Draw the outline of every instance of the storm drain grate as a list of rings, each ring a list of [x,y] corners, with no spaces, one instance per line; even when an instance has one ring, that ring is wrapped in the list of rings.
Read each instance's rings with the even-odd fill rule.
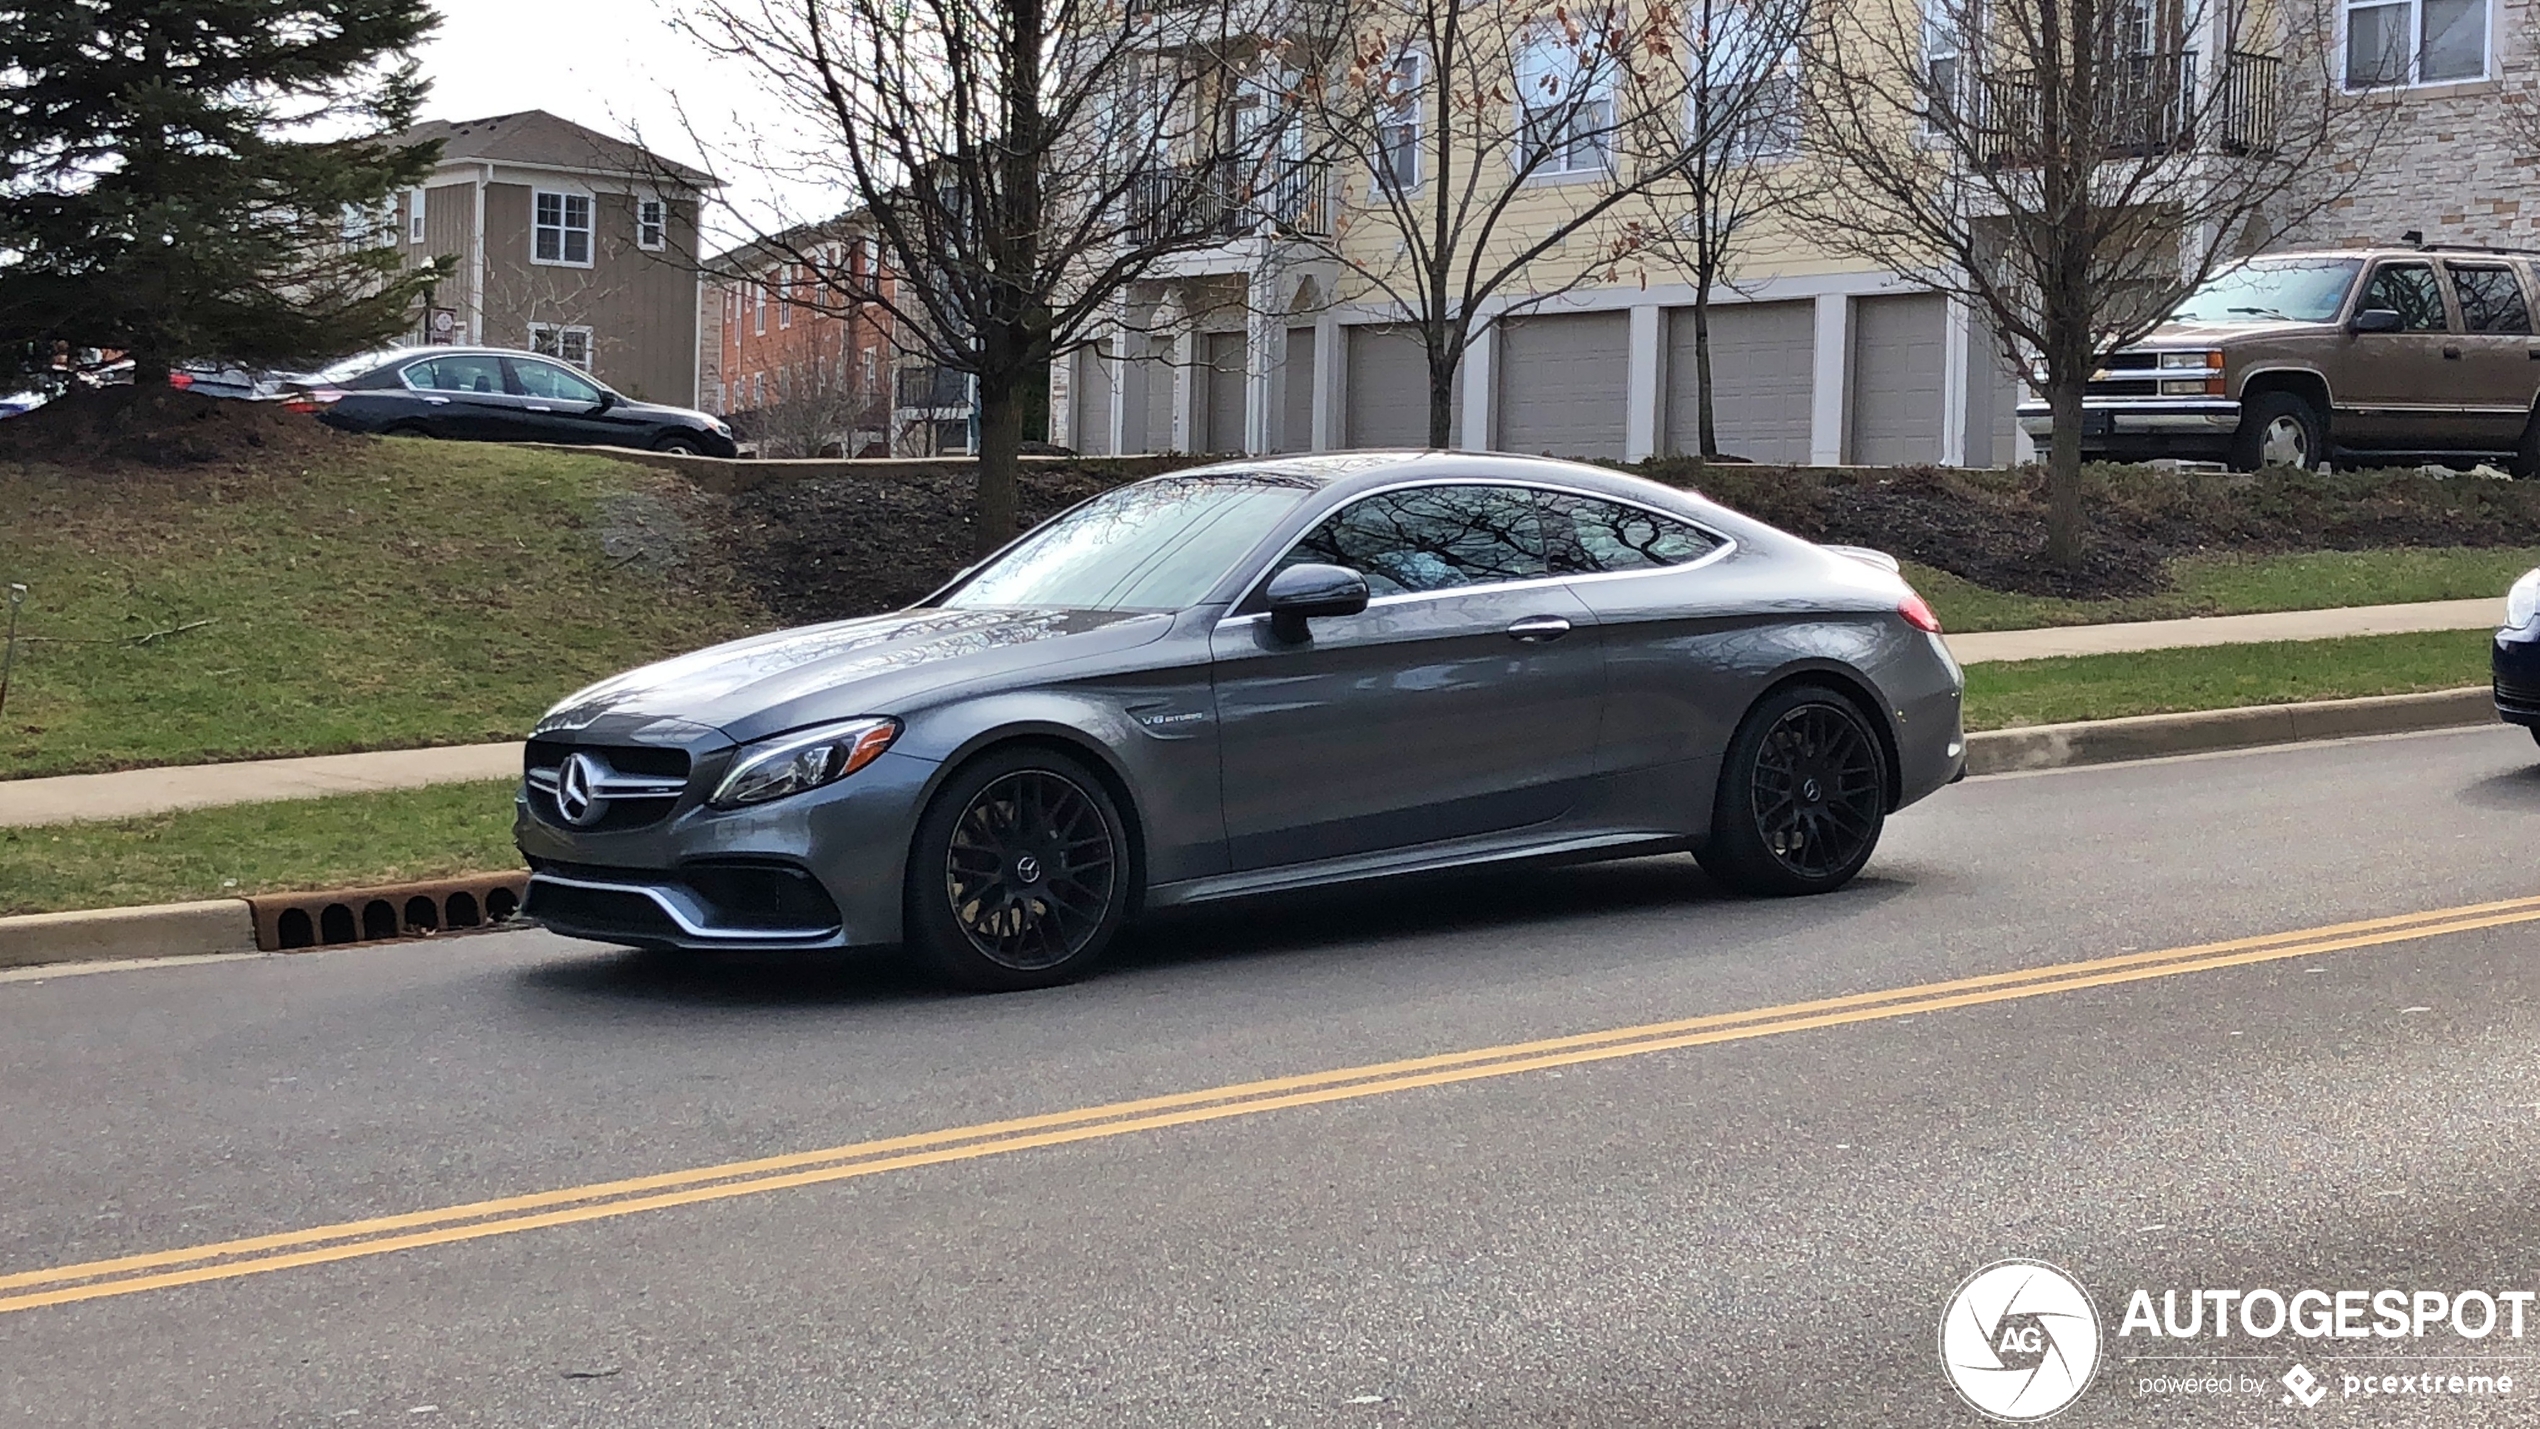
[[[516,872],[319,893],[266,895],[249,898],[259,950],[286,951],[377,942],[488,927],[505,922],[518,912],[529,875]]]

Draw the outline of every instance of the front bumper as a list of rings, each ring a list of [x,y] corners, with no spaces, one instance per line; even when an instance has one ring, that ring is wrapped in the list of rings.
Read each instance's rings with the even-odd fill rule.
[[[2493,647],[2491,660],[2494,703],[2501,721],[2540,729],[2540,623],[2530,628],[2498,631]]]
[[[2241,421],[2241,405],[2236,401],[2213,398],[2117,398],[2085,399],[2082,440],[2085,451],[2218,456],[2227,452]],[[2052,411],[2042,402],[2019,403],[2017,416],[2022,428],[2035,440],[2052,438]]]
[[[571,828],[559,822],[544,795],[525,786],[516,800],[515,840],[533,870],[522,915],[562,935],[628,946],[684,950],[822,950],[898,943],[906,860],[916,822],[938,766],[931,760],[890,752],[832,786],[745,809],[706,808],[703,797],[728,761],[702,760],[690,788],[665,817],[631,827]]]

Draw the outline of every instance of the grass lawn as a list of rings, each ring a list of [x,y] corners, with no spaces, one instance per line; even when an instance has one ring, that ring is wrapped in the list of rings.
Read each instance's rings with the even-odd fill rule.
[[[1968,667],[1964,723],[1972,730],[2172,712],[2424,691],[2484,684],[2489,679],[2489,632],[2463,631],[2253,644],[1979,664]]]
[[[513,783],[496,781],[185,811],[120,821],[0,829],[0,915],[184,901],[280,891],[311,891],[519,868],[520,859],[511,842]]]
[[[485,445],[399,440],[353,444],[325,470],[241,472],[207,468],[105,474],[0,464],[0,579],[29,585],[16,674],[0,724],[0,778],[516,738],[541,709],[590,679],[773,622],[740,598],[676,589],[662,567],[608,554],[604,531],[650,549],[673,508],[650,494],[659,475],[606,459]]]
[[[2515,578],[2540,564],[2540,548],[2411,548],[2356,552],[2333,551],[2281,555],[2189,557],[2171,564],[2175,590],[2151,596],[2093,601],[2022,595],[1988,589],[1938,569],[1909,565],[1906,575],[1935,608],[1947,630],[1961,633],[2200,616],[2482,598],[2501,600]]]

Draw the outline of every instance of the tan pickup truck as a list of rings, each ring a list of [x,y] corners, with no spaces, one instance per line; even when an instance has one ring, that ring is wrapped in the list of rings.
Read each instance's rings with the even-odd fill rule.
[[[2225,269],[2181,303],[2168,321],[2138,344],[2114,353],[2094,376],[2085,398],[2084,448],[2095,459],[2136,460],[2163,457],[2223,461],[2243,471],[2274,464],[2314,468],[2334,455],[2341,464],[2499,461],[2519,477],[2540,474],[2540,336],[2533,331],[2540,287],[2533,254],[2439,246],[2270,254]],[[2018,408],[2023,427],[2042,442],[2052,433],[2047,406],[2034,398]]]

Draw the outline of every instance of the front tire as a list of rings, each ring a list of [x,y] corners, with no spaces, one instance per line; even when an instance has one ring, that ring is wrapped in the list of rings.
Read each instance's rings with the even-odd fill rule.
[[[2288,466],[2307,471],[2316,469],[2327,455],[2327,432],[2324,418],[2306,398],[2292,392],[2265,392],[2246,402],[2234,441],[2230,465],[2236,470],[2254,472],[2270,466]]]
[[[1696,855],[1707,874],[1736,891],[1764,897],[1827,893],[1850,881],[1868,861],[1881,835],[1887,804],[1886,758],[1879,739],[1858,707],[1845,696],[1825,686],[1802,684],[1776,690],[1751,710],[1729,745],[1714,803],[1711,836]]]
[[[653,449],[657,452],[674,455],[691,456],[702,455],[702,450],[694,438],[674,435],[657,441]]]
[[[911,949],[939,975],[960,986],[989,992],[1050,987],[1081,976],[1097,964],[1119,930],[1131,896],[1132,866],[1124,819],[1102,782],[1083,763],[1052,750],[1019,748],[991,754],[962,769],[939,790],[918,824],[905,886],[905,921]]]

